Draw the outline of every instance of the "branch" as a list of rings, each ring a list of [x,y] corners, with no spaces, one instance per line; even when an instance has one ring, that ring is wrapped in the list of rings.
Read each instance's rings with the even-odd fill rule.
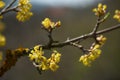
[[[67,45],[70,45],[70,41],[71,42],[81,41],[87,38],[90,38],[94,36],[94,33],[92,32],[87,34],[86,34],[72,39],[64,41],[65,42],[58,43],[51,45],[52,48],[56,48],[55,47],[59,48],[63,47]],[[119,28],[120,28],[120,24],[114,26],[101,30],[96,32],[96,36],[97,35],[110,32],[111,31],[115,30]],[[43,48],[48,48],[45,46],[43,46]]]
[[[13,11],[17,12],[16,8],[17,10],[17,5],[16,7],[10,8],[6,10],[0,12],[0,15],[6,14],[7,13]]]
[[[10,9],[8,8],[12,7],[12,5],[18,0],[14,0],[9,4],[8,5],[5,9]]]
[[[92,34],[95,34],[97,30],[98,29],[100,24],[101,24],[101,23],[100,19],[101,21],[100,17],[98,17],[97,22],[92,32],[94,33]]]
[[[30,47],[28,52],[26,52],[26,48],[20,48],[15,50],[10,51],[12,50],[7,51],[6,55],[6,59],[5,60],[0,68],[0,78],[3,74],[4,76],[4,73],[10,69],[13,65],[15,65],[16,62],[18,58],[20,58],[22,56],[28,55],[30,50],[32,50],[32,47],[31,49]],[[43,44],[43,49],[58,48],[59,48],[69,45],[74,42],[79,41],[85,40],[85,39],[89,38],[94,37],[94,34],[92,32],[87,34],[71,39],[70,39],[60,43],[52,44],[51,45],[49,48],[47,44],[46,46],[44,45]],[[111,31],[115,30],[119,28],[120,28],[120,24],[113,26],[109,28],[104,29],[99,31],[97,31],[95,35],[97,35],[110,32]],[[75,46],[81,48],[82,48],[82,46],[74,45]]]
[[[7,50],[6,53],[6,58],[3,62],[0,68],[0,78],[3,74],[4,75],[5,72],[9,70],[10,70],[11,67],[15,65],[18,59],[22,56],[27,55],[26,52],[27,54],[26,49],[27,48],[18,48],[20,49],[12,50]]]
[[[4,8],[0,11],[0,15],[6,14],[4,14],[10,12],[10,11],[17,11],[16,9],[17,9],[18,6],[12,7],[13,4],[18,0],[13,0],[10,4],[8,4],[8,6]],[[12,7],[12,8],[11,7]]]

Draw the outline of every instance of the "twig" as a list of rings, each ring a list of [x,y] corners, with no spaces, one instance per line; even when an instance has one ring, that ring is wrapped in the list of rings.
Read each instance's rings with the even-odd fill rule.
[[[2,11],[1,10],[0,15],[6,14],[7,13],[11,11],[13,11],[17,12],[16,8],[17,10],[17,6],[15,6],[15,7],[7,9],[8,10]]]
[[[81,45],[74,42],[75,43],[70,42],[71,45],[80,49],[84,52],[82,53],[90,52],[86,49]]]
[[[5,9],[10,9],[8,8],[12,7],[12,5],[18,0],[14,0],[9,4],[8,5]]]
[[[0,15],[6,14],[4,14],[10,12],[10,11],[17,11],[16,9],[17,9],[18,6],[12,7],[13,4],[18,0],[13,0],[10,4],[8,4],[8,6],[4,8],[0,11]],[[11,7],[12,7],[12,8]]]
[[[48,43],[46,46],[50,47],[51,46],[53,42],[52,33],[52,29],[49,31],[47,31],[48,33],[49,42]]]
[[[95,34],[97,30],[98,29],[101,22],[100,19],[101,21],[100,17],[98,17],[97,22],[92,32],[94,33],[92,34]]]

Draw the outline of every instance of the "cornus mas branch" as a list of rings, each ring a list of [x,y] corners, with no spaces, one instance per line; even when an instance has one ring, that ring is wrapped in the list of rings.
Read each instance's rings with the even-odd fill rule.
[[[86,39],[91,38],[96,39],[96,36],[102,34],[107,33],[116,29],[120,28],[120,24],[114,26],[98,31],[97,31],[99,27],[100,24],[106,20],[109,15],[109,14],[110,13],[106,14],[106,5],[99,4],[97,9],[96,7],[94,10],[95,14],[98,18],[98,19],[95,26],[91,32],[87,34],[81,35],[81,36],[70,39],[68,39],[65,41],[61,42],[57,42],[53,40],[52,35],[52,30],[56,28],[60,27],[61,23],[60,21],[54,22],[52,22],[49,18],[45,19],[42,23],[43,26],[44,24],[44,29],[49,33],[48,38],[49,36],[49,43],[46,45],[41,45],[43,44],[38,45],[37,49],[35,48],[36,47],[30,48],[20,48],[13,50],[7,50],[6,53],[6,58],[3,62],[3,63],[0,68],[0,76],[4,75],[5,72],[9,70],[12,66],[14,66],[17,61],[21,56],[25,56],[26,55],[28,56],[30,54],[33,56],[34,56],[31,51],[33,50],[33,54],[35,50],[39,50],[39,47],[41,47],[43,49],[48,49],[50,50],[52,48],[59,48],[69,45],[73,44],[72,45],[81,49],[83,49],[84,52],[85,50],[82,45],[76,44],[75,43],[75,42],[79,42],[79,43]],[[27,6],[29,9],[27,11],[23,9],[27,9],[22,6],[16,6],[12,7],[12,5],[18,0],[13,0],[8,6],[1,10],[0,15],[2,15],[8,12],[13,11],[17,11],[15,12],[19,11],[17,8],[20,7],[21,12],[23,11],[25,14],[22,14],[19,12],[18,16],[17,17],[18,20],[20,21],[24,21],[28,19],[30,18],[28,17],[32,16],[32,13],[30,12],[31,6],[31,5],[28,1],[27,3],[28,5]],[[49,65],[51,62],[54,57],[53,57],[49,59]],[[51,68],[53,71],[57,69],[58,67],[57,65],[56,69]],[[43,60],[45,60],[47,59],[43,56],[42,55]],[[117,16],[119,16],[119,11],[117,11]],[[33,64],[37,67],[39,65]],[[30,13],[26,15],[28,16],[25,16],[26,13],[28,13]],[[54,51],[54,53],[59,53],[55,51]],[[25,7],[26,5],[26,3],[24,3],[24,4]],[[21,3],[21,0],[20,3],[20,4],[23,4],[23,3]],[[54,62],[56,59],[53,60]],[[22,15],[22,20],[21,18]],[[100,49],[99,52],[100,54]],[[60,61],[56,62],[57,63]],[[29,53],[30,51],[31,53]],[[54,56],[56,56],[55,54]],[[47,67],[49,67],[48,65]],[[91,53],[92,55],[92,52]]]
[[[81,41],[91,37],[90,38],[93,37],[94,35],[99,35],[99,34],[108,33],[109,32],[117,29],[120,28],[120,24],[98,31],[94,34],[93,33],[89,33],[72,39],[70,39],[60,43],[53,44],[52,45],[48,47],[48,46],[43,46],[43,49],[50,49],[50,48],[61,48],[61,47],[67,46],[67,45],[70,45],[71,42]],[[5,62],[5,63],[3,62],[4,64],[0,67],[0,76],[4,75],[5,72],[8,71],[12,66],[16,64],[14,62],[13,65],[7,67],[5,64],[8,64],[9,65],[10,64]],[[15,59],[20,58],[19,56],[25,56],[25,54],[28,54],[27,52],[25,52],[25,48],[22,49],[17,49],[15,51],[14,50],[12,52],[14,52],[16,54],[16,58]],[[17,53],[19,53],[21,55],[17,56]],[[4,66],[6,66],[4,67]],[[6,67],[6,68],[5,68]],[[9,68],[8,68],[9,67]],[[4,69],[3,69],[4,68]]]
[[[70,42],[82,41],[83,40],[87,38],[94,37],[92,36],[97,35],[110,32],[111,31],[115,30],[119,28],[120,28],[120,24],[114,26],[101,30],[96,32],[95,34],[93,33],[92,32],[78,37],[71,39],[65,41],[60,43],[53,44],[49,47],[52,48],[57,47],[58,48],[63,47],[70,44]],[[43,46],[43,48],[46,48],[46,46]]]

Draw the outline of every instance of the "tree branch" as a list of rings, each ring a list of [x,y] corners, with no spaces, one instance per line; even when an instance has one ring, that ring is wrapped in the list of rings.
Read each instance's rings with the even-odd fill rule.
[[[17,9],[18,6],[12,7],[13,4],[18,0],[13,0],[10,4],[8,4],[8,6],[4,8],[0,11],[0,15],[6,14],[4,14],[10,12],[10,11],[17,11],[16,9]],[[12,8],[11,7],[12,7]]]
[[[5,14],[11,11],[13,11],[17,12],[16,8],[17,8],[17,6],[12,8],[10,8],[8,9],[0,12],[0,16],[1,15]]]
[[[28,52],[30,51],[26,52],[26,48],[19,48],[15,50],[10,51],[12,50],[7,51],[6,59],[5,60],[0,68],[0,76],[4,75],[4,73],[10,69],[13,65],[15,65],[16,62],[18,58],[21,58],[19,57],[27,55],[30,53]],[[43,48],[43,49],[58,48],[60,48],[71,44],[71,42],[73,42],[85,40],[85,39],[94,37],[94,35],[97,35],[110,32],[111,31],[115,30],[119,28],[120,28],[120,24],[114,26],[101,30],[96,32],[96,34],[93,34],[92,32],[78,37],[64,41],[64,42],[52,44],[51,45],[50,47],[43,45],[42,44]],[[31,48],[28,49],[31,50],[33,49]],[[83,48],[81,46],[78,47]]]
[[[27,55],[26,52],[27,54],[26,49],[27,48],[19,48],[15,50],[7,50],[6,53],[6,58],[3,62],[0,68],[0,78],[3,74],[4,75],[5,72],[9,70],[10,70],[11,67],[15,65],[18,59],[22,56]]]
[[[72,39],[64,41],[65,42],[57,43],[50,46],[53,48],[55,47],[60,48],[71,44],[69,43],[72,42],[81,41],[87,38],[90,38],[94,36],[94,33],[92,32],[87,34],[86,34]],[[120,28],[120,24],[114,26],[101,30],[96,32],[96,36],[97,35],[109,32],[117,29]],[[46,48],[46,46],[42,46],[45,48]]]
[[[12,7],[12,5],[18,0],[14,0],[9,4],[8,5],[5,9],[10,9],[8,8]]]

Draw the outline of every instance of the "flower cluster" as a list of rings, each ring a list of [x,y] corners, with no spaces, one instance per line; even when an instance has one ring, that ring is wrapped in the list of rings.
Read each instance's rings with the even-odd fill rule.
[[[101,17],[99,16],[103,16],[106,12],[106,10],[107,6],[100,3],[99,3],[97,8],[95,8],[94,7],[93,12],[95,12],[95,15]]]
[[[34,14],[30,11],[32,6],[32,4],[31,6],[30,0],[19,0],[18,6],[18,10],[16,18],[20,21],[24,22],[25,21],[30,19],[30,17]]]
[[[61,22],[60,21],[54,22],[52,22],[49,18],[45,18],[43,22],[42,20],[42,24],[45,29],[49,31],[52,31],[50,30],[61,26]]]
[[[44,52],[41,46],[37,45],[39,46],[35,46],[33,50],[31,50],[31,53],[29,55],[30,60],[34,61],[37,65],[37,68],[38,66],[40,70],[46,70],[51,69],[49,70],[55,71],[59,68],[58,64],[60,61],[61,54],[55,50],[53,52],[51,55],[51,57],[47,59],[44,55]]]
[[[0,1],[0,8],[3,8],[5,5],[5,3],[1,0]]]
[[[100,49],[103,44],[105,43],[106,39],[106,38],[101,35],[102,36],[97,37],[98,43],[97,43],[93,46],[91,48],[89,53],[81,56],[79,60],[80,61],[86,66],[91,66],[91,63],[100,56],[101,52],[101,49]]]
[[[60,62],[60,60],[61,54],[59,53],[55,50],[54,50],[50,58],[48,59],[49,67],[52,71],[56,71],[59,67],[58,65],[55,65]]]
[[[120,23],[120,10],[116,10],[115,13],[116,14],[112,17],[115,19],[119,21]]]

